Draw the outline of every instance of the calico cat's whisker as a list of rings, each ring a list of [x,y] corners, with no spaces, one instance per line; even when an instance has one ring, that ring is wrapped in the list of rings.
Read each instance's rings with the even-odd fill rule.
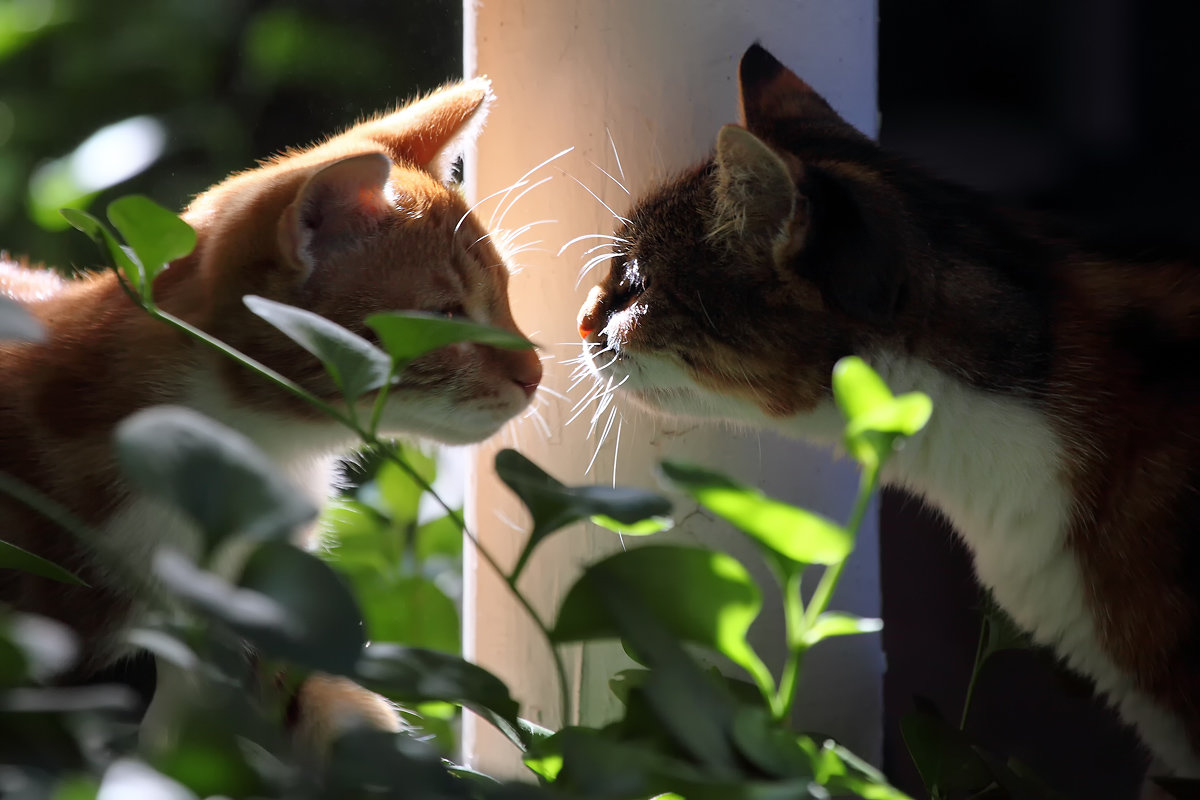
[[[627,196],[631,196],[630,192],[623,183],[602,167],[589,159],[588,160],[589,163],[614,182]]]
[[[617,429],[614,442],[612,481],[612,487],[615,488],[617,484],[618,460],[621,437],[623,425],[623,414],[618,419]],[[622,540],[622,546],[624,546],[623,539]]]
[[[611,244],[606,242],[588,249],[581,255],[585,257],[598,250],[605,247],[615,247],[615,244]],[[610,251],[611,253],[616,251]]]
[[[568,397],[562,393],[543,385],[539,389],[537,396],[540,399],[544,399],[542,395],[549,395],[549,396],[564,402],[568,400]]]
[[[573,289],[578,289],[583,280],[592,270],[612,257],[612,253],[604,253],[589,260],[581,269],[579,273]]]
[[[597,233],[590,233],[578,236],[570,240],[563,245],[556,254],[556,257],[560,257],[572,245],[588,239],[596,239],[600,238],[609,240],[615,243],[620,243],[624,241],[621,237],[609,234]]]
[[[606,125],[605,129],[606,135],[610,143],[619,174],[622,180],[625,181],[626,177],[620,160],[614,140],[608,127]]]
[[[502,228],[504,220],[508,214],[522,198],[530,192],[553,179],[555,175],[551,175],[535,182],[513,197],[512,199],[500,214],[495,223],[495,227]]]
[[[527,180],[530,176],[543,167],[574,150],[574,146],[570,146],[540,163],[526,172],[518,181],[523,182]],[[494,227],[495,218],[500,209],[504,206],[509,194],[518,187],[515,183],[504,195],[497,205],[489,219],[488,228]]]
[[[585,396],[574,404],[569,411],[573,412],[586,406],[601,396],[603,392],[600,385],[601,382],[598,380],[595,385],[591,388]]]
[[[471,206],[467,210],[457,222],[453,232],[456,236],[459,231],[464,221],[477,209],[484,203],[497,196],[511,191],[515,188],[525,185],[522,181],[517,184],[511,185],[498,190],[484,197]]]
[[[592,468],[599,454],[602,449],[608,434],[612,428],[613,423],[617,413],[617,408],[614,406],[608,417],[607,422],[600,436],[593,454],[585,470],[585,475],[590,474]]]
[[[629,220],[619,214],[595,192],[585,184],[573,175],[559,168],[562,174],[574,181],[598,202],[603,208],[609,212],[614,219],[626,224],[630,224]]]
[[[698,303],[703,314],[710,326],[716,333],[720,331],[712,319],[704,304],[703,299],[700,292],[697,289],[696,294]]]

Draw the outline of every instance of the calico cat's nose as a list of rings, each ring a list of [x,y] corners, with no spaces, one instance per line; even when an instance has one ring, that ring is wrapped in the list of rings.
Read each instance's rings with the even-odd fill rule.
[[[580,336],[585,341],[598,341],[601,337],[600,331],[604,326],[603,289],[598,285],[593,287],[581,308],[577,319]]]

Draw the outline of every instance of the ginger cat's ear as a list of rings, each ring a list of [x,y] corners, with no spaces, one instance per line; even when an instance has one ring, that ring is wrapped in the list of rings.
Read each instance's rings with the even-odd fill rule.
[[[454,162],[479,134],[489,107],[494,98],[489,79],[475,78],[437,91],[422,100],[393,113],[358,126],[354,131],[382,146],[396,162],[412,163],[429,171],[444,181],[449,180]]]
[[[769,130],[772,120],[803,118],[811,120],[822,120],[847,125],[819,94],[760,45],[754,43],[743,56],[739,68],[739,91],[741,119],[749,130],[762,134]]]
[[[798,200],[794,180],[782,158],[750,132],[738,126],[725,125],[718,134],[715,160],[717,171],[715,217],[710,236],[714,238],[735,238],[749,244],[758,243],[779,244],[784,237],[789,237]]]
[[[306,275],[324,258],[352,244],[358,236],[392,211],[392,206],[384,193],[392,165],[383,153],[368,153],[341,159],[325,166],[309,178],[280,219],[278,233],[280,248],[285,257]]]

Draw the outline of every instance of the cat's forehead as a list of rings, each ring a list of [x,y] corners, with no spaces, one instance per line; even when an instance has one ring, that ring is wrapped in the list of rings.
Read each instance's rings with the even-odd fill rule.
[[[626,240],[630,247],[648,255],[657,251],[677,249],[681,245],[691,245],[704,238],[707,218],[711,213],[713,205],[712,186],[713,164],[710,160],[684,172],[639,200],[629,213],[628,220],[618,229],[618,236]]]

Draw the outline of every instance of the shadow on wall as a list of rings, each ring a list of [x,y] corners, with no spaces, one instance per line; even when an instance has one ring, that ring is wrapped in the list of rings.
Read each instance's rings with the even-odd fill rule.
[[[1200,93],[1200,65],[1194,57],[1194,33],[1200,20],[1200,8],[1194,4],[1104,0],[986,0],[967,4],[946,0],[880,0],[880,92],[882,143],[947,177],[1016,202],[1078,219],[1082,231],[1119,245],[1196,248],[1200,234],[1195,188],[1200,172],[1191,119]],[[958,717],[978,637],[977,595],[968,555],[943,523],[907,496],[891,492],[884,497],[881,544],[885,627],[887,732],[885,767],[902,789],[922,794],[898,732],[899,718],[911,708],[914,693],[932,699],[951,720]],[[1005,653],[988,666],[977,687],[969,729],[998,752],[1018,757],[1072,797],[1135,798],[1145,760],[1134,737],[1091,697],[1089,688],[1056,666],[1048,655],[1025,651]]]

